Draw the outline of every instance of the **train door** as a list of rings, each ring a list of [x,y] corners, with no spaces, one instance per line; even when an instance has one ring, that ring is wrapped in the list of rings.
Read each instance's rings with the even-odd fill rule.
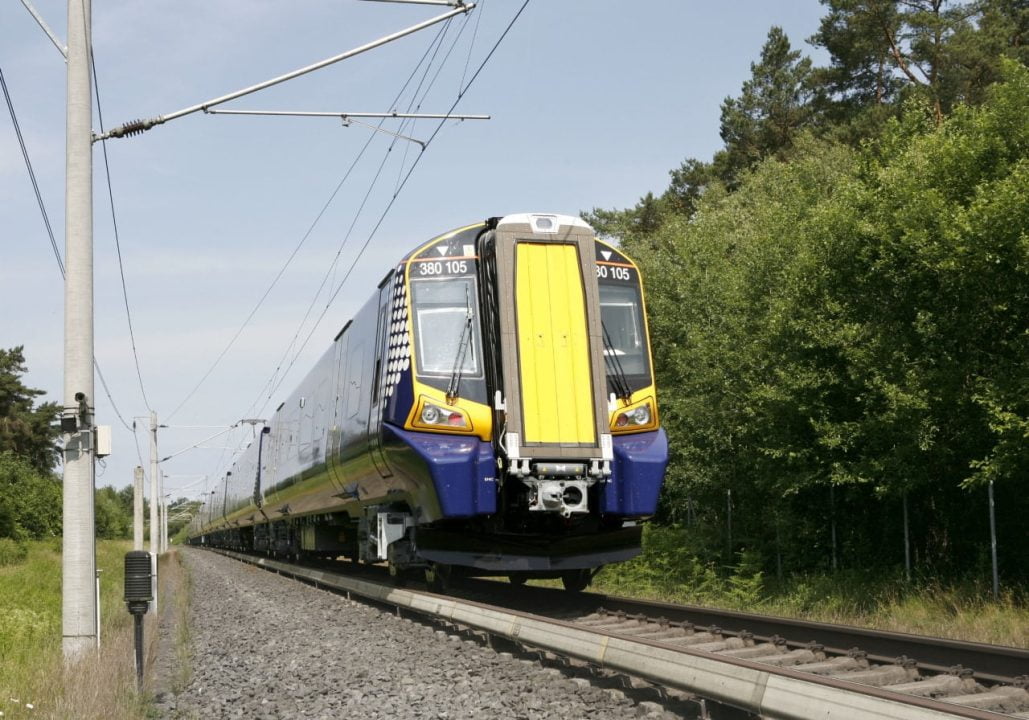
[[[382,441],[382,420],[385,404],[384,382],[385,374],[383,370],[385,349],[391,313],[390,298],[391,281],[393,277],[392,269],[379,284],[379,293],[376,335],[375,335],[371,401],[368,430],[369,452],[380,476],[388,478],[391,474],[383,452]]]
[[[335,361],[332,378],[333,396],[333,406],[329,423],[329,435],[327,451],[327,462],[330,478],[338,491],[344,488],[344,481],[340,467],[340,458],[344,420],[344,406],[346,394],[345,370],[349,337],[347,330],[351,325],[349,321],[335,338]]]

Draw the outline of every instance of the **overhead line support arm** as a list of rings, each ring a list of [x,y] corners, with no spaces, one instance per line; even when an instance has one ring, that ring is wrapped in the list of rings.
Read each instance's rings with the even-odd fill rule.
[[[461,14],[469,12],[476,7],[475,2],[455,8],[440,15],[361,46],[318,62],[271,79],[177,111],[154,118],[137,120],[126,123],[93,138],[94,142],[114,138],[124,137],[138,134],[171,120],[200,111],[205,111],[213,107],[275,85],[350,58],[381,46]]]

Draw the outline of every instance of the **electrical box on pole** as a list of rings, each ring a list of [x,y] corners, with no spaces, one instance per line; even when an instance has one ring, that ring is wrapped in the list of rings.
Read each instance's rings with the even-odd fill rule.
[[[106,457],[112,454],[112,428],[108,425],[99,425],[94,428],[95,439],[94,444],[96,457],[101,458]]]

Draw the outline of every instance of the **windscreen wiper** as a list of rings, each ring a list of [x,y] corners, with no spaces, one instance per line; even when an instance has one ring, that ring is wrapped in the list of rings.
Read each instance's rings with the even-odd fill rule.
[[[466,306],[466,316],[459,341],[459,345],[446,395],[447,403],[452,404],[456,401],[463,370],[464,361],[471,338],[471,333],[473,314],[469,294],[469,287],[465,284]]]
[[[602,325],[604,344],[604,352],[605,362],[608,367],[608,376],[617,396],[626,402],[630,401],[632,391],[618,356],[606,327],[602,320]]]

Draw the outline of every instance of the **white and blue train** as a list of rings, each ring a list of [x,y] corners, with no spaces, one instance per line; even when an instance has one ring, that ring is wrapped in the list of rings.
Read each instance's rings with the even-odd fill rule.
[[[440,235],[415,249],[382,279],[372,297],[335,338],[331,346],[228,472],[190,526],[190,542],[291,557],[318,556],[387,563],[393,576],[423,570],[430,584],[439,588],[451,574],[508,576],[516,583],[532,577],[560,577],[568,589],[582,590],[601,566],[631,558],[640,551],[641,521],[655,512],[668,458],[668,444],[659,420],[642,284],[635,264],[578,218],[546,214],[517,214],[481,222]]]

